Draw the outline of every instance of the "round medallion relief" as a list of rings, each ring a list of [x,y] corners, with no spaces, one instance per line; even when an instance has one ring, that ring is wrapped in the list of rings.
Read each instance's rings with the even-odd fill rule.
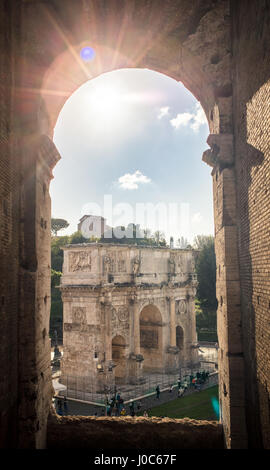
[[[184,300],[180,300],[179,302],[179,306],[178,310],[180,314],[185,314],[187,310],[187,308],[186,301]]]
[[[119,321],[126,322],[128,320],[129,312],[127,307],[123,306],[121,307],[120,307],[118,311],[118,315]]]

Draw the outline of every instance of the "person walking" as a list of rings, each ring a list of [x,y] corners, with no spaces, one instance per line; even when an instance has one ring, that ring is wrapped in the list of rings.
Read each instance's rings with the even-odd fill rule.
[[[132,401],[129,406],[130,410],[130,412],[131,416],[133,416],[134,410],[134,402]]]
[[[185,389],[184,391],[184,387],[183,389],[182,387],[178,389],[178,398],[181,398],[183,396]]]
[[[177,383],[178,387],[178,391],[181,387],[181,380],[179,376]]]
[[[159,399],[160,397],[160,389],[159,385],[157,385],[156,390],[156,399]]]
[[[64,399],[63,403],[64,409],[64,413],[65,415],[68,414],[68,406],[67,399],[65,396]]]
[[[58,399],[58,408],[57,412],[59,415],[63,415],[62,402],[62,400]]]

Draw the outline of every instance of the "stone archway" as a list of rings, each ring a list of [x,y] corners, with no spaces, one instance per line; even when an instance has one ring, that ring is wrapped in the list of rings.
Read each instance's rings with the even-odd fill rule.
[[[163,371],[163,352],[162,317],[160,312],[158,308],[154,305],[150,304],[143,308],[140,314],[140,351],[144,358],[143,367],[145,372],[149,373],[154,372]]]
[[[126,348],[126,343],[124,337],[120,335],[116,335],[112,340],[112,360],[115,366],[114,373],[115,371],[115,382],[116,384],[120,384],[125,382],[127,371]]]
[[[48,328],[49,324],[50,300],[50,199],[48,189],[52,169],[59,157],[50,139],[59,112],[66,99],[86,80],[101,73],[123,67],[148,67],[182,81],[201,103],[209,121],[210,133],[209,144],[211,148],[203,157],[213,167],[216,250],[218,271],[217,298],[221,299],[218,318],[220,389],[228,391],[220,395],[227,446],[246,442],[244,384],[243,360],[237,229],[239,210],[236,206],[236,196],[242,197],[235,183],[235,164],[242,152],[244,163],[247,153],[240,148],[247,140],[243,132],[234,143],[234,127],[239,130],[246,118],[245,104],[251,100],[256,88],[254,82],[250,83],[250,96],[240,98],[241,76],[231,58],[233,47],[235,63],[248,52],[250,58],[239,62],[245,80],[251,64],[254,71],[261,54],[265,54],[262,35],[257,34],[254,20],[259,15],[254,6],[267,18],[266,12],[254,2],[230,2],[225,0],[179,1],[172,0],[101,2],[97,0],[81,2],[66,0],[64,9],[60,7],[60,2],[17,2],[11,0],[1,9],[3,26],[7,26],[5,9],[13,15],[4,49],[7,53],[2,69],[9,72],[7,80],[15,85],[16,91],[5,112],[12,110],[10,122],[5,127],[11,145],[8,151],[4,168],[8,168],[4,205],[5,216],[12,212],[4,235],[8,241],[3,255],[5,278],[2,303],[8,313],[5,318],[17,318],[16,322],[4,324],[3,337],[13,338],[13,346],[18,343],[15,356],[20,359],[11,375],[8,367],[3,375],[10,389],[21,392],[20,400],[24,406],[17,408],[17,391],[7,404],[7,412],[16,437],[20,428],[20,446],[45,446],[46,428],[51,399],[50,366]],[[97,53],[96,65],[81,63],[79,57],[80,48],[90,40]],[[18,300],[6,304],[13,281],[11,273],[20,280]],[[246,48],[246,41],[238,41],[245,30],[251,46],[255,40],[250,31],[257,35],[258,53],[251,57],[252,47]],[[237,178],[248,190],[248,183],[243,180],[239,165]],[[234,74],[235,105],[233,114],[232,70]],[[250,15],[240,29],[240,19],[246,15]],[[246,257],[241,256],[241,265],[246,269]],[[11,99],[3,87],[4,100]],[[243,111],[237,108],[238,100],[243,103]],[[239,407],[239,414],[234,414],[235,402]],[[29,435],[29,427],[39,430]],[[237,36],[231,36],[234,23]],[[249,240],[244,239],[244,244],[249,250]],[[256,107],[259,117],[261,108],[259,103]],[[243,219],[249,221],[244,208]],[[14,234],[14,244],[9,242]],[[23,341],[18,335],[23,331]],[[13,272],[9,267],[13,260]],[[259,157],[254,152],[254,161]],[[15,315],[15,306],[20,315]],[[252,118],[254,123],[261,120]],[[230,386],[235,381],[237,387]],[[248,233],[249,225],[243,234]]]

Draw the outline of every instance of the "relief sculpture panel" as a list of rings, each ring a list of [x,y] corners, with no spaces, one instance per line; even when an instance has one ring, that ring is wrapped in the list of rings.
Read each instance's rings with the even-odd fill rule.
[[[91,256],[90,254],[85,252],[86,251],[81,251],[79,252],[73,252],[69,253],[69,271],[72,272],[80,271],[83,272],[90,272],[91,270]]]
[[[129,331],[129,312],[128,307],[124,306],[120,306],[120,307],[112,309],[112,334],[113,336],[120,333],[123,335],[128,335]]]

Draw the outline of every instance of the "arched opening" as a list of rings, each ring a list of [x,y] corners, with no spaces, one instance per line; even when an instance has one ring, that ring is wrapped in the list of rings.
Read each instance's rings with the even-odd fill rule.
[[[184,344],[184,332],[182,327],[181,326],[177,326],[176,329],[176,346],[179,348],[180,352],[183,350]]]
[[[221,270],[217,297],[223,299],[222,311],[219,316],[219,340],[221,369],[220,383],[225,383],[228,397],[221,396],[227,444],[236,446],[245,441],[245,413],[254,411],[251,400],[244,401],[244,383],[249,390],[249,383],[257,379],[255,367],[246,366],[253,373],[248,380],[243,368],[243,356],[249,357],[248,347],[253,337],[245,332],[240,304],[250,297],[240,290],[239,264],[241,273],[245,281],[247,268],[246,257],[242,252],[239,263],[238,248],[249,250],[248,229],[254,238],[255,261],[258,253],[254,226],[259,224],[254,210],[255,223],[247,216],[252,190],[246,164],[246,152],[242,150],[247,140],[242,124],[246,119],[246,104],[254,105],[252,98],[261,80],[265,80],[265,70],[262,64],[268,57],[263,46],[264,36],[267,32],[265,9],[253,2],[247,7],[245,2],[177,2],[141,2],[104,2],[94,1],[81,7],[80,2],[68,2],[69,8],[59,8],[51,2],[29,2],[20,10],[13,1],[7,2],[7,12],[12,12],[12,29],[6,21],[6,11],[3,7],[2,24],[10,30],[4,40],[7,58],[2,69],[8,71],[6,80],[20,85],[18,104],[13,110],[17,115],[12,126],[6,125],[7,134],[23,136],[15,152],[11,152],[11,168],[15,168],[13,157],[18,151],[18,179],[10,177],[10,188],[16,188],[14,195],[4,179],[6,193],[3,205],[3,215],[9,216],[9,207],[14,206],[14,221],[18,220],[17,229],[14,222],[14,241],[18,238],[18,249],[14,243],[6,254],[8,273],[13,272],[10,268],[10,257],[14,256],[17,276],[21,283],[17,310],[23,313],[16,317],[13,303],[2,296],[2,307],[9,308],[7,318],[18,318],[17,323],[5,325],[6,337],[17,339],[19,331],[24,334],[16,355],[19,361],[14,370],[23,370],[18,376],[7,371],[6,376],[11,390],[23,390],[22,405],[19,410],[19,418],[14,418],[14,428],[26,430],[20,442],[26,445],[45,445],[46,425],[50,402],[49,343],[48,339],[50,284],[49,228],[50,210],[48,191],[50,172],[57,159],[53,149],[41,137],[45,135],[50,137],[61,106],[66,98],[86,79],[106,71],[125,66],[152,67],[182,81],[203,104],[210,122],[211,150],[204,158],[213,166],[216,228],[216,249]],[[97,56],[97,67],[79,65],[79,43],[85,40],[110,46],[110,54],[104,54],[100,47]],[[45,88],[43,78],[52,63],[63,53],[67,59],[64,63],[60,60]],[[254,36],[248,33],[256,29],[257,12],[261,15],[263,33],[254,47]],[[257,67],[256,78],[248,89],[241,85],[248,73]],[[243,229],[243,243],[239,243],[237,225],[242,218],[248,226]],[[7,413],[12,417],[18,400],[15,391]],[[25,415],[25,409],[30,409],[31,428],[38,430],[33,437],[28,431],[29,421]],[[251,259],[250,273],[261,273],[265,271]],[[7,299],[12,280],[9,276],[5,276]],[[23,202],[19,217],[17,200],[18,194]],[[249,51],[246,61],[240,61],[244,49]],[[11,240],[12,225],[9,232],[5,228],[5,239]],[[243,28],[238,27],[243,13],[246,20]],[[234,403],[240,404],[239,414],[234,412]],[[80,77],[74,78],[74,69],[80,69]],[[22,39],[23,47],[12,47]],[[242,336],[247,344],[242,350],[241,343]],[[21,123],[21,132],[17,132],[17,122]],[[262,308],[267,302],[261,299],[259,304]],[[239,383],[239,377],[245,377],[246,382]],[[259,161],[256,153],[250,160]],[[239,206],[236,210],[236,197],[239,197]],[[244,203],[240,189],[244,187]],[[252,112],[254,122],[260,122]],[[264,335],[259,331],[259,343]],[[5,101],[9,97],[4,88]],[[239,386],[231,386],[234,379]],[[18,34],[18,38],[13,42],[13,35]],[[248,324],[251,315],[246,314]],[[124,55],[130,60],[121,60]],[[31,19],[32,11],[36,20]],[[258,179],[253,177],[255,186]],[[32,401],[25,399],[31,395]],[[264,166],[260,169],[266,174]]]
[[[119,50],[113,51],[110,46],[116,42],[109,39],[102,42],[110,47],[101,46],[96,39],[95,47],[98,59],[93,66],[89,63],[82,65],[78,59],[74,60],[74,56],[79,57],[82,45],[77,42],[74,48],[69,46],[65,53],[55,54],[56,59],[52,64],[43,83],[42,102],[40,113],[42,133],[52,136],[55,123],[62,105],[75,89],[87,79],[97,77],[100,73],[124,67],[150,67],[169,76],[182,81],[201,102],[206,113],[211,133],[216,135],[208,141],[211,148],[204,157],[205,161],[214,167],[218,165],[217,161],[220,156],[222,166],[223,150],[225,146],[225,164],[232,154],[231,141],[232,124],[231,115],[231,100],[230,75],[227,69],[228,48],[225,34],[224,41],[218,37],[220,52],[218,67],[219,72],[213,71],[216,60],[213,61],[212,67],[208,67],[210,55],[201,53],[204,42],[204,29],[198,28],[198,35],[191,35],[194,40],[188,41],[186,45],[184,39],[179,39],[177,47],[172,44],[171,24],[168,31],[165,27],[164,34],[156,35],[157,31],[164,31],[159,27],[154,31],[160,19],[156,18],[155,27],[149,25],[151,31],[149,36],[146,40],[146,45],[143,40],[138,42],[138,50],[134,52],[133,45],[130,50],[130,44],[134,44],[134,37],[141,38],[141,26],[132,24],[131,33],[131,41],[122,38],[129,35],[129,30],[119,25],[120,36],[117,42]],[[227,35],[228,21],[224,26],[224,17],[229,18],[229,15],[224,16],[224,8],[220,8],[216,17],[218,25],[223,24]],[[220,236],[221,256],[225,257],[223,247],[225,243]],[[223,139],[219,138],[222,133],[229,134]],[[220,66],[225,56],[225,68]],[[185,23],[189,15],[184,14]],[[156,15],[161,19],[167,15]],[[101,24],[103,25],[104,17],[102,16]],[[213,43],[215,52],[217,47]],[[50,90],[56,91],[50,94]],[[195,17],[192,12],[191,17]],[[199,45],[195,45],[197,40]],[[225,47],[220,47],[223,43]],[[49,164],[51,169],[53,164]]]
[[[120,335],[116,335],[112,340],[112,360],[115,366],[114,370],[115,372],[115,383],[118,384],[124,383],[125,381],[126,376],[127,372],[126,349],[126,345],[124,337]]]
[[[151,304],[144,307],[140,314],[140,351],[144,358],[143,367],[145,372],[150,373],[162,371],[164,370],[163,359],[163,339],[162,322],[162,318],[161,314],[159,310],[156,306]]]

